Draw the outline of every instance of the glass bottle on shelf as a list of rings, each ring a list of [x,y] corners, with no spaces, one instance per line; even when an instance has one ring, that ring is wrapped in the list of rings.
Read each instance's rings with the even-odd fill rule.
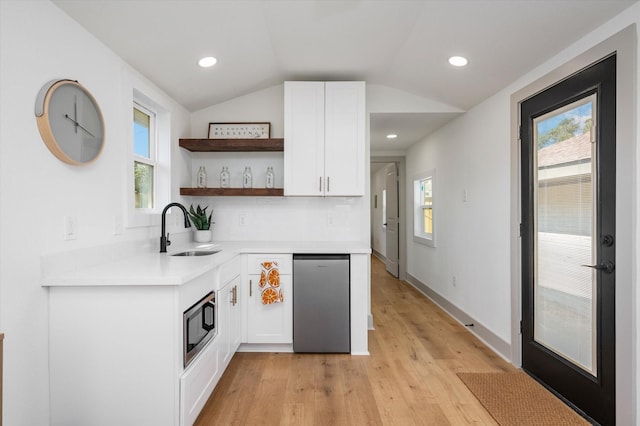
[[[200,166],[197,176],[197,187],[200,188],[206,188],[207,186],[207,176],[206,169],[204,166]]]
[[[268,188],[274,188],[274,174],[272,166],[268,166],[267,169],[265,177],[265,187]]]
[[[243,175],[243,188],[252,188],[252,174],[251,169],[248,165],[244,170]]]
[[[229,188],[230,186],[230,175],[227,166],[223,166],[222,171],[220,174],[220,187],[223,188]]]

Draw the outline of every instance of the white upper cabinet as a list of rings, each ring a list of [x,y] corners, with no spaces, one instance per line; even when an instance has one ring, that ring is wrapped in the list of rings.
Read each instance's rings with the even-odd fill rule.
[[[286,196],[364,196],[365,171],[365,82],[285,82],[285,104],[284,191]]]

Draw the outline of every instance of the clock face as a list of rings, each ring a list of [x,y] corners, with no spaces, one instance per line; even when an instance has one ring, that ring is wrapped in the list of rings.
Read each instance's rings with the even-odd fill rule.
[[[45,85],[40,93],[46,90],[43,100],[42,115],[37,117],[38,126],[42,137],[51,152],[64,162],[71,164],[81,164],[88,163],[96,159],[102,150],[104,142],[104,124],[100,110],[94,98],[78,82],[67,80],[63,80]]]

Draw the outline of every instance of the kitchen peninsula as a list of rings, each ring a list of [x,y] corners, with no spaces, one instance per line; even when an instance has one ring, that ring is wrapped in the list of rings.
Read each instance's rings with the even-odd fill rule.
[[[263,242],[242,241],[211,244],[185,244],[172,247],[168,253],[157,253],[156,246],[144,253],[45,276],[42,284],[50,289],[51,425],[80,423],[97,425],[126,424],[182,425],[192,424],[236,350],[267,351],[292,351],[291,343],[251,344],[247,335],[250,258],[290,257],[294,253],[337,253],[350,255],[351,354],[367,355],[367,329],[369,310],[369,247],[356,242]],[[217,334],[185,369],[183,361],[183,312],[211,290],[217,294]],[[212,248],[221,251],[209,256],[171,256],[183,250],[206,250]],[[230,304],[229,293],[233,286],[238,305]],[[292,327],[291,317],[285,326]]]

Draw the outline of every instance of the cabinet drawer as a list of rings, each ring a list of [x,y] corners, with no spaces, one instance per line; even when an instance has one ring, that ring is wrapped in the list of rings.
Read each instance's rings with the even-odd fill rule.
[[[290,275],[292,272],[292,254],[249,254],[247,258],[248,264],[248,268],[247,270],[248,274],[260,274],[262,270],[261,264],[264,262],[277,262],[280,275]]]
[[[219,348],[218,339],[214,338],[183,373],[180,378],[180,411],[181,425],[192,425],[195,421],[222,374],[219,368],[218,352],[222,350]]]

